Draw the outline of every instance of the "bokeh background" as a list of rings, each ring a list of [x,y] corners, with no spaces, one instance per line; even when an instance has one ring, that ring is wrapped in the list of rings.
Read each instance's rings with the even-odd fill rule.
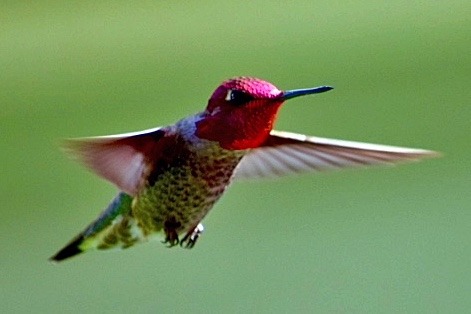
[[[471,307],[470,241],[471,233],[471,104],[471,2],[467,1],[398,1],[384,3],[373,1],[227,1],[78,1],[3,1],[0,5],[0,248],[0,312],[7,313],[215,312],[426,313],[464,313]],[[375,168],[234,184],[205,220],[206,232],[194,250],[167,249],[159,243],[149,243],[121,252],[93,252],[54,266],[46,259],[67,242],[104,208],[117,190],[64,156],[58,146],[61,138],[109,134],[139,130],[175,122],[179,118],[202,110],[213,89],[223,80],[236,75],[251,75],[266,79],[285,89],[329,84],[336,87],[334,92],[290,101],[282,110],[276,128],[320,136],[431,149],[443,152],[443,158],[391,168]]]

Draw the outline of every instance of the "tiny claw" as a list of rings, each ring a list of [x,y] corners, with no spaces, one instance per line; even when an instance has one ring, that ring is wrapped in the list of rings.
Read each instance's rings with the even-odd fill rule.
[[[170,248],[179,244],[180,243],[181,245],[181,241],[180,241],[177,233],[175,230],[171,230],[173,231],[167,233],[164,241],[160,241],[164,244],[169,244],[165,247]]]
[[[201,234],[204,230],[204,228],[202,224],[198,224],[197,226],[189,231],[180,242],[180,246],[189,249],[193,248],[196,243],[197,240]]]
[[[177,240],[179,239],[176,240],[172,240],[174,241],[166,240],[161,242],[164,244],[168,244],[166,246],[167,248],[171,248],[179,244],[181,242]]]

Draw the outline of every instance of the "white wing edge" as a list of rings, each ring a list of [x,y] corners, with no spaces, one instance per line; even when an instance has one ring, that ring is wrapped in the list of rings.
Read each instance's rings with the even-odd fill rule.
[[[435,155],[439,155],[439,153],[429,150],[420,149],[403,147],[379,144],[368,143],[362,142],[343,140],[311,136],[289,132],[272,130],[270,134],[274,136],[291,139],[297,140],[303,142],[308,142],[321,145],[334,146],[357,149],[375,151],[381,152],[402,153],[412,154]]]
[[[281,142],[270,146],[264,146],[253,149],[244,156],[234,174],[234,179],[244,179],[274,177],[311,171],[318,171],[340,169],[354,167],[364,167],[379,164],[391,165],[399,162],[417,161],[423,158],[439,156],[437,152],[427,150],[357,142],[309,136],[301,134],[272,130],[271,134],[272,140]]]

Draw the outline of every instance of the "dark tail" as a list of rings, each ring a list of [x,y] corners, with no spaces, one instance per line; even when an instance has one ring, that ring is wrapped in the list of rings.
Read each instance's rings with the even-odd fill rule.
[[[127,247],[138,241],[130,231],[131,227],[136,223],[130,214],[131,209],[131,205],[133,198],[122,191],[113,200],[104,211],[100,214],[98,218],[89,225],[68,244],[48,260],[55,262],[59,262],[91,249],[106,249],[116,247]],[[115,224],[113,223],[118,217],[120,222]]]
[[[81,245],[84,240],[84,236],[80,234],[68,244],[54,255],[54,256],[48,259],[53,262],[59,262],[84,252],[79,246]]]

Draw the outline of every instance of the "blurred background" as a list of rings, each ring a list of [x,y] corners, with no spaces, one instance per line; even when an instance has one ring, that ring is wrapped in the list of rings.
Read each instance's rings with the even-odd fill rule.
[[[376,1],[299,1],[295,2],[261,1],[80,1],[5,1],[0,4],[0,214],[0,309],[1,313],[42,312],[95,313],[126,312],[281,312],[362,313],[369,312],[454,313],[467,312],[471,306],[471,248],[470,138],[471,126],[471,36],[470,1],[397,1],[380,4]],[[375,168],[234,184],[205,220],[205,233],[194,250],[168,249],[154,241],[125,251],[91,252],[55,266],[46,260],[84,227],[106,206],[117,190],[66,157],[59,149],[60,139],[135,131],[175,122],[182,117],[203,110],[210,95],[223,79],[246,74],[268,80],[284,90],[328,84],[335,86],[334,92],[290,101],[280,113],[277,129],[327,137],[438,150],[444,157],[392,168]]]

